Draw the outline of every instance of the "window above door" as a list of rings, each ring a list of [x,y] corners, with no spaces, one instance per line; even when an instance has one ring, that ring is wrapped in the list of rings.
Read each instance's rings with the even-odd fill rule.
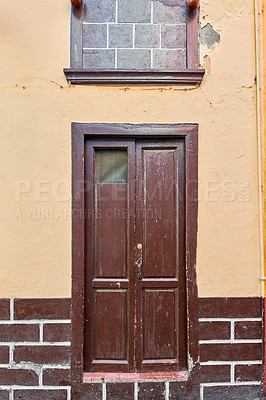
[[[204,70],[198,68],[198,10],[189,10],[186,0],[84,0],[79,8],[72,7],[71,28],[71,68],[64,70],[67,80],[74,84],[116,83],[153,84],[174,84],[178,83],[187,84],[199,84],[203,78]]]

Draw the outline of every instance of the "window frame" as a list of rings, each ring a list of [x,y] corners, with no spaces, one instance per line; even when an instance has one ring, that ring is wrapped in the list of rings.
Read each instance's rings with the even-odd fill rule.
[[[199,361],[198,318],[198,298],[195,267],[196,263],[197,231],[198,196],[198,124],[116,124],[72,123],[72,330],[71,383],[75,394],[85,389],[86,375],[83,370],[84,315],[85,285],[85,192],[84,188],[85,176],[85,139],[90,138],[114,138],[123,140],[128,138],[147,139],[151,138],[162,139],[183,139],[185,144],[185,189],[186,193],[185,216],[186,231],[185,236],[187,307],[187,355],[188,371],[179,371],[172,380],[187,380],[191,374],[197,370]],[[132,381],[137,377],[128,373],[127,378]],[[146,380],[144,375],[141,380]],[[149,373],[149,380],[152,375]]]
[[[187,7],[187,62],[186,69],[177,71],[139,70],[135,71],[115,69],[111,70],[89,70],[82,67],[82,15],[83,13],[82,4],[78,9],[72,5],[71,10],[70,68],[64,68],[64,72],[67,80],[72,84],[84,84],[88,85],[97,84],[165,84],[176,84],[199,85],[202,81],[205,71],[204,69],[198,69],[198,22],[199,14],[198,9],[192,10]]]

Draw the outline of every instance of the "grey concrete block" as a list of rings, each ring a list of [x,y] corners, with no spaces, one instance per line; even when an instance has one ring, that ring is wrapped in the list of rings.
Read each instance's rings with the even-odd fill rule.
[[[186,48],[186,25],[184,24],[182,25],[162,25],[161,30],[162,28],[162,42],[161,44],[162,48]]]
[[[182,70],[186,69],[186,51],[182,49],[174,50],[159,50],[155,49],[153,53],[153,67],[154,69],[163,70]]]
[[[133,23],[140,23],[151,22],[151,0],[118,0],[118,22]]]
[[[115,50],[94,50],[84,49],[83,52],[83,68],[92,69],[92,70],[99,69],[114,69],[115,67]]]
[[[153,0],[153,19],[154,23],[176,24],[181,23],[186,23],[186,12],[187,8],[186,4],[186,0]]]
[[[158,48],[160,44],[160,27],[161,26],[157,25],[136,24],[135,27],[135,47],[138,48]]]
[[[220,34],[214,30],[211,24],[207,23],[204,27],[201,28],[200,35],[200,41],[203,45],[207,45],[208,49],[209,48],[215,43],[219,43],[220,41]]]
[[[126,49],[125,49],[118,49],[118,69],[127,69],[132,70],[137,69],[142,70],[146,70],[151,68],[151,51],[149,50]]]
[[[89,22],[115,22],[116,6],[116,1],[114,0],[83,0],[84,5],[83,10],[84,8],[84,21]]]
[[[107,24],[84,24],[83,27],[83,47],[94,48],[106,48],[107,46]]]
[[[113,24],[109,25],[109,47],[122,48],[128,48],[133,47],[133,25],[131,24]]]

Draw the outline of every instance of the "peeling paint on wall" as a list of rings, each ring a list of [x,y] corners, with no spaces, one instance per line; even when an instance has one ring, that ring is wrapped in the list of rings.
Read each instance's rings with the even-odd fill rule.
[[[209,56],[207,55],[205,55],[203,59],[203,68],[206,70],[207,74],[210,74],[211,70],[211,60]]]
[[[201,28],[200,35],[200,40],[201,44],[205,45],[209,48],[215,43],[219,43],[220,41],[220,34],[217,33],[213,28],[211,24],[207,23],[204,27]]]

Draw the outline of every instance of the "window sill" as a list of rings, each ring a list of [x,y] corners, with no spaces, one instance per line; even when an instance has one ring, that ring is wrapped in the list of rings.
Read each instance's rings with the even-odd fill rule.
[[[80,69],[73,69],[64,69],[64,71],[67,81],[74,85],[81,84],[91,85],[96,84],[137,84],[148,85],[152,84],[159,85],[174,85],[178,84],[187,85],[199,85],[202,81],[205,71],[204,69],[176,71],[141,71],[111,70],[98,70],[96,71]]]
[[[158,372],[126,373],[106,373],[102,372],[86,373],[83,374],[83,383],[95,383],[102,382],[100,383],[106,382],[110,383],[119,382],[150,382],[181,381],[187,381],[189,377],[189,372],[185,371],[179,371],[175,372]]]

